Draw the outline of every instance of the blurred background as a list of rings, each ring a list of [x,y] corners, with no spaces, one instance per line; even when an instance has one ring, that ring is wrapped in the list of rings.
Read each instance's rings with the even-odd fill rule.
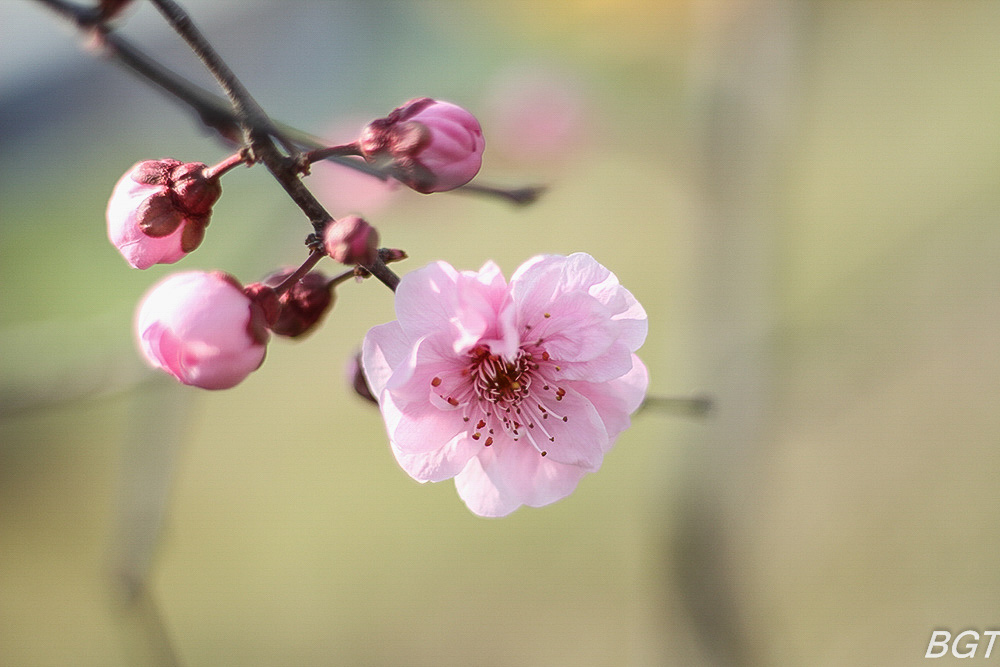
[[[480,197],[384,191],[336,166],[317,167],[308,182],[336,214],[362,213],[380,229],[384,244],[408,251],[401,273],[441,258],[468,270],[494,258],[508,274],[534,253],[588,251],[617,274],[649,311],[651,335],[640,353],[651,370],[651,394],[712,394],[716,407],[706,418],[647,409],[572,496],[556,504],[489,521],[468,513],[450,482],[421,486],[397,468],[377,411],[350,391],[344,370],[368,327],[394,318],[390,293],[374,281],[344,284],[324,327],[304,342],[274,340],[263,367],[236,389],[213,394],[148,373],[133,350],[130,327],[135,301],[159,278],[178,269],[223,268],[247,282],[302,259],[307,223],[262,168],[228,174],[205,243],[179,266],[132,271],[106,241],[103,213],[112,185],[137,160],[166,157],[214,163],[229,153],[186,110],[95,53],[65,22],[33,2],[0,2],[0,663],[6,665],[910,665],[923,659],[932,631],[1000,628],[1000,350],[1000,3],[988,1],[575,0],[561,3],[356,0],[274,2],[187,0],[194,18],[271,116],[332,141],[350,139],[365,122],[418,95],[451,100],[478,114],[488,140],[481,181],[503,185],[548,184],[546,197],[525,210]],[[171,67],[209,88],[212,83],[151,7],[139,2],[119,29]]]

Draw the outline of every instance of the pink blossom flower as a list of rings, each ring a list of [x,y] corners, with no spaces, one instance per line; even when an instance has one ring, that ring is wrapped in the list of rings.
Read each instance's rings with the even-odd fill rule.
[[[647,321],[643,308],[611,272],[585,253],[568,256],[537,256],[521,266],[507,283],[495,263],[489,261],[477,272],[459,271],[440,261],[403,277],[396,291],[396,321],[371,328],[363,344],[363,367],[374,395],[378,398],[394,456],[407,473],[422,482],[455,478],[458,493],[475,514],[502,517],[522,505],[543,506],[567,496],[586,473],[598,470],[605,455],[643,400],[648,382],[646,367],[634,353],[646,339]]]
[[[358,143],[362,153],[369,162],[387,166],[394,177],[415,190],[424,194],[451,190],[466,184],[477,174],[481,166],[485,142],[480,124],[470,112],[454,104],[419,97],[392,111],[389,116],[371,122],[363,131]]]
[[[170,158],[137,163],[118,181],[109,200],[106,212],[108,237],[133,268],[144,269],[158,263],[169,264],[177,261],[200,245],[210,219],[212,207],[222,192],[217,178],[208,178],[204,175],[205,165],[201,163],[184,163]]]
[[[268,335],[263,308],[246,295],[236,279],[222,272],[191,271],[170,275],[149,290],[138,308],[135,320],[135,330],[138,346],[149,364],[172,375],[182,383],[208,389],[225,389],[236,385],[263,363]]]

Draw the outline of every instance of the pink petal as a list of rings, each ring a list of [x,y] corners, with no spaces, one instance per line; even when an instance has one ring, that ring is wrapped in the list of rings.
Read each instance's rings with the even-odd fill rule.
[[[582,468],[587,471],[597,470],[602,463],[603,453],[607,448],[608,434],[600,414],[587,398],[574,389],[571,384],[563,385],[565,393],[559,401],[550,396],[539,398],[532,396],[531,400],[537,400],[545,406],[551,416],[546,419],[534,419],[534,429],[526,425],[520,429],[521,435],[516,443],[512,442],[510,446],[495,446],[497,450],[505,453],[512,450],[522,450],[527,443],[535,444],[530,449],[540,458],[547,458],[553,461]],[[542,451],[546,452],[546,457],[540,456]]]
[[[612,313],[586,292],[576,291],[562,294],[554,301],[546,303],[543,308],[532,311],[523,304],[518,304],[518,319],[522,326],[526,324],[531,325],[530,338],[544,339],[544,347],[552,357],[561,361],[585,361],[597,358],[609,349],[617,340],[620,328],[611,318]]]
[[[530,446],[497,451],[487,451],[472,459],[464,470],[455,477],[456,489],[471,511],[484,517],[498,517],[507,515],[522,505],[537,507],[549,504],[565,497],[574,491],[579,481],[588,472],[580,468],[563,464],[540,457]]]
[[[403,332],[397,320],[388,323],[372,327],[366,335],[362,346],[362,366],[369,386],[374,396],[379,399],[394,369],[402,364],[409,354],[410,350],[410,342]]]
[[[456,307],[455,288],[458,272],[446,262],[438,261],[403,276],[395,294],[395,302],[397,318],[406,336],[411,340],[415,340],[425,335],[450,329]]]
[[[632,354],[622,341],[616,340],[602,355],[594,359],[577,362],[564,362],[559,360],[559,371],[554,374],[553,380],[582,380],[594,382],[602,382],[611,380],[627,373],[632,366]]]
[[[467,433],[463,432],[455,436],[442,447],[424,452],[406,452],[393,445],[392,450],[398,463],[411,477],[421,482],[437,482],[452,478],[464,469],[471,458],[475,456],[483,447],[468,437]]]
[[[449,360],[441,356],[442,349],[448,350],[441,342],[429,337],[420,340],[412,349],[406,360],[394,370],[379,398],[390,439],[394,447],[404,454],[427,453],[442,448],[457,435],[468,430],[461,413],[448,403],[442,406],[428,399],[433,387],[432,382],[436,375],[450,369]]]
[[[586,253],[576,253],[567,257],[547,255],[538,256],[524,263],[511,278],[511,291],[522,315],[534,317],[538,312],[545,312],[565,294],[578,290],[585,291],[606,307],[619,327],[617,334],[631,351],[638,349],[644,341],[647,330],[646,313],[630,292],[620,285],[615,275]]]
[[[511,494],[501,491],[484,470],[482,460],[487,456],[482,455],[469,460],[467,465],[455,478],[456,489],[459,495],[473,513],[483,517],[500,517],[508,515],[522,505],[523,503]]]
[[[618,435],[630,426],[630,415],[637,410],[645,397],[648,384],[648,373],[646,367],[637,356],[632,354],[633,367],[628,373],[611,381],[595,383],[579,381],[573,382],[569,385],[588,399],[600,415],[608,434],[607,449],[610,449]]]

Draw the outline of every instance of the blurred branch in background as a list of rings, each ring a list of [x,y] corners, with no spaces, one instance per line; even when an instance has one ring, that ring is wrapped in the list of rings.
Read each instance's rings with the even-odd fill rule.
[[[698,225],[700,337],[705,383],[714,394],[715,408],[696,456],[677,505],[676,531],[667,558],[675,563],[675,579],[693,623],[714,665],[760,665],[764,656],[754,631],[754,611],[745,594],[740,564],[741,516],[754,492],[754,468],[767,441],[771,415],[773,361],[770,336],[774,318],[774,274],[779,196],[795,99],[794,71],[807,4],[789,0],[762,0],[740,4],[696,2],[696,45],[693,62],[691,116],[694,128],[690,150],[701,213]]]
[[[125,612],[132,617],[136,637],[157,660],[157,664],[172,665],[178,662],[150,578],[151,569],[163,535],[177,463],[196,398],[195,393],[167,378],[159,378],[133,394],[129,409],[128,427],[122,437],[122,458],[114,535],[110,559],[111,573],[115,587],[125,603]]]

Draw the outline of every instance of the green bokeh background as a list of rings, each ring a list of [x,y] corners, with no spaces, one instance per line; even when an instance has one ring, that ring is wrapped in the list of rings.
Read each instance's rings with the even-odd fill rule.
[[[534,253],[588,251],[617,274],[650,314],[650,336],[642,351],[655,395],[710,393],[716,408],[706,419],[648,411],[638,416],[596,473],[565,501],[490,521],[470,515],[449,483],[418,485],[394,464],[378,413],[351,393],[343,369],[369,327],[393,318],[391,295],[377,283],[345,284],[324,328],[303,342],[273,341],[264,367],[231,392],[200,392],[147,374],[134,353],[129,329],[135,301],[153,282],[175,269],[224,268],[247,282],[302,258],[307,224],[261,168],[229,174],[204,245],[178,266],[131,271],[105,240],[103,211],[113,183],[136,160],[167,156],[212,163],[227,154],[186,112],[115,67],[71,46],[77,37],[33,3],[0,3],[4,79],[0,108],[0,665],[165,665],[171,651],[187,665],[907,665],[922,660],[932,631],[1000,628],[1000,355],[996,341],[1000,314],[1000,4],[986,1],[746,2],[579,0],[568,2],[190,2],[194,17],[270,114],[310,132],[379,115],[418,94],[452,100],[480,113],[489,145],[481,179],[499,184],[548,183],[548,195],[526,210],[468,196],[401,194],[370,217],[387,245],[408,250],[402,273],[439,258],[468,269],[494,258],[508,274]],[[576,92],[583,115],[581,136],[561,155],[517,157],[490,144],[490,110],[497,83],[542,71]],[[144,4],[121,27],[179,71],[212,84]],[[146,580],[149,595],[128,603],[121,573]]]

